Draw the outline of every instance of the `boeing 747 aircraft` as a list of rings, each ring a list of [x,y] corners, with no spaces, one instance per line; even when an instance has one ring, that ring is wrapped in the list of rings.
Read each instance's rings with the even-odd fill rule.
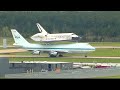
[[[11,29],[12,34],[15,42],[13,45],[18,46],[25,49],[33,52],[33,54],[40,54],[42,52],[48,53],[50,57],[56,57],[60,56],[59,57],[63,56],[63,53],[85,53],[85,54],[92,51],[95,51],[95,48],[90,45],[91,44],[85,43],[81,43],[67,44],[54,45],[50,45],[46,44],[48,45],[36,44],[32,44],[27,41],[23,38],[24,37],[20,35],[15,29]]]
[[[45,30],[39,23],[36,23],[37,26],[40,32],[41,33],[34,34],[36,35],[31,36],[31,39],[35,41],[49,42],[62,41],[79,41],[80,39],[81,38],[77,35],[73,33],[60,33],[54,34],[50,34],[47,32]]]

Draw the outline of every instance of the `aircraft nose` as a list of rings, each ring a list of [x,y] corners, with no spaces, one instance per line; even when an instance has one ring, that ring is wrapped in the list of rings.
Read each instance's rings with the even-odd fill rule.
[[[97,49],[94,47],[90,48],[95,51]]]

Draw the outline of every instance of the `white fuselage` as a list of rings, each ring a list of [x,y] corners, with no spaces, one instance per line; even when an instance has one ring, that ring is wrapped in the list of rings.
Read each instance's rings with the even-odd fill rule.
[[[54,51],[64,53],[87,53],[93,51],[95,51],[95,48],[90,45],[91,44],[85,43],[77,43],[73,44],[68,44],[54,45],[45,45],[35,44],[25,45],[22,47],[28,50],[40,51],[47,52]]]
[[[39,23],[36,23],[37,26],[39,31],[41,32],[36,34],[32,36],[31,35],[31,39],[35,41],[49,42],[60,41],[77,41],[81,38],[79,36],[73,33],[60,33],[54,34],[50,34],[47,32],[46,31]]]
[[[48,42],[52,41],[50,42],[54,41],[52,42],[57,41],[72,41],[80,39],[78,38],[80,37],[73,33],[67,33],[53,34],[46,34],[38,33],[34,35],[30,38],[33,39],[35,41],[39,41]]]

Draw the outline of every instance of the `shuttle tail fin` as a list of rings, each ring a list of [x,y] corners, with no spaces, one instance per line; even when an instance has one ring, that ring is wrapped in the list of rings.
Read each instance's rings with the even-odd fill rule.
[[[40,32],[40,33],[47,34],[48,34],[42,26],[38,23],[36,23],[37,26]]]
[[[29,42],[24,39],[22,35],[20,35],[18,31],[15,29],[11,29],[12,34],[15,42],[14,45],[17,45],[20,46],[18,45],[22,46],[20,45],[31,44]]]

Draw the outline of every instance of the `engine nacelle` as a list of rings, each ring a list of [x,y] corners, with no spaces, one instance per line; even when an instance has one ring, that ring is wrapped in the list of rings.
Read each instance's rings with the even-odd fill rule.
[[[40,55],[40,51],[33,51],[32,55],[33,54]]]
[[[50,52],[49,55],[51,57],[57,57],[58,53],[59,52]]]

